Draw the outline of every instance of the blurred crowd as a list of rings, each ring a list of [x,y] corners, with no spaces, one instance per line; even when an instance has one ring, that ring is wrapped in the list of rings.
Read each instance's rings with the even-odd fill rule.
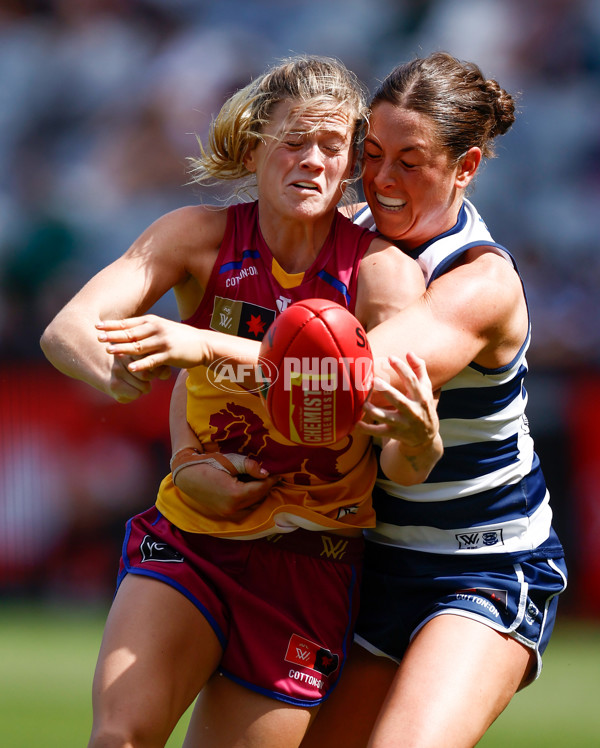
[[[14,527],[25,527],[52,491],[57,507],[72,493],[73,454],[62,471],[65,453],[32,416],[18,457],[12,420],[13,389],[28,381],[39,396],[59,397],[61,384],[20,375],[39,366],[50,377],[37,342],[45,325],[68,298],[96,271],[118,256],[153,219],[178,206],[222,197],[189,185],[185,166],[223,100],[276,59],[297,53],[328,54],[342,59],[371,89],[396,63],[440,49],[476,63],[518,99],[519,112],[515,126],[497,145],[498,157],[485,165],[471,194],[495,238],[514,254],[526,281],[534,327],[534,343],[529,360],[538,370],[568,376],[574,372],[597,370],[600,363],[600,317],[596,298],[600,280],[600,130],[600,2],[592,0],[267,0],[0,0],[0,364],[13,378],[3,379],[4,401],[0,465],[0,544],[20,545]],[[125,483],[124,515],[142,498],[148,504],[148,481],[131,486],[132,474],[164,474],[168,449],[164,432],[145,429],[149,450],[140,455],[141,429],[130,426],[120,425],[118,450],[106,443],[69,443],[79,464],[90,464],[90,453],[105,454],[107,461],[87,476],[88,493],[101,492],[99,479]],[[56,517],[43,526],[59,538],[65,524]],[[175,317],[174,304],[167,298],[156,311]],[[104,403],[100,423],[111,422],[112,404]],[[67,434],[67,420],[56,411],[55,427]],[[63,411],[79,407],[65,405],[73,395],[62,393]],[[97,403],[90,394],[87,408],[96,413]],[[166,413],[163,397],[157,420]]]
[[[547,366],[569,367],[599,363],[600,326],[589,323],[597,317],[595,295],[600,275],[598,251],[600,178],[600,4],[595,0],[424,0],[252,0],[3,0],[0,8],[0,342],[3,356],[39,357],[37,341],[41,328],[62,302],[94,272],[122,252],[148,223],[170,208],[215,196],[199,194],[187,185],[186,157],[197,153],[196,136],[202,137],[224,98],[278,57],[303,51],[338,56],[370,86],[398,62],[439,48],[476,62],[510,92],[520,94],[517,124],[500,145],[498,159],[486,165],[473,194],[495,237],[515,253],[527,280],[535,328],[534,357]]]

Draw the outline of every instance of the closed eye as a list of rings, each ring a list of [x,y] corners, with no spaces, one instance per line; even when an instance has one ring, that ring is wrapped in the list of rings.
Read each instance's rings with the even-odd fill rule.
[[[369,151],[365,149],[364,152],[364,158],[369,161],[374,161],[378,160],[382,158],[382,153],[378,151]],[[400,159],[395,163],[399,163],[403,168],[408,169],[412,169],[418,166],[417,164],[410,163]]]

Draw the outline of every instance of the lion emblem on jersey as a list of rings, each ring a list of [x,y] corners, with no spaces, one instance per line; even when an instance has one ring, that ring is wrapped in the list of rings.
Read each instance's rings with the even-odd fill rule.
[[[211,415],[209,424],[215,430],[211,437],[211,441],[218,445],[221,451],[242,453],[261,462],[269,472],[293,474],[292,482],[298,485],[309,485],[314,482],[332,482],[344,477],[337,468],[338,458],[349,450],[352,444],[352,436],[347,437],[344,446],[340,449],[291,445],[280,442],[273,438],[259,414],[253,410],[233,402],[229,402],[217,412]],[[227,446],[219,446],[225,441]]]

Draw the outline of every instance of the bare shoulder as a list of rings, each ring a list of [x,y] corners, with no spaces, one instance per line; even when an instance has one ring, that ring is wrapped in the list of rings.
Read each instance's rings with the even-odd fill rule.
[[[131,246],[124,257],[129,259],[142,260],[146,267],[152,266],[169,275],[174,285],[189,276],[194,276],[203,282],[210,271],[217,255],[225,230],[227,218],[227,210],[223,208],[213,208],[209,206],[186,206],[165,214],[152,223]]]
[[[472,250],[449,270],[431,282],[422,296],[390,319],[385,319],[375,330],[370,331],[369,338],[375,355],[388,356],[391,352],[403,358],[411,350],[426,361],[428,373],[436,390],[472,362],[493,370],[506,365],[513,360],[526,338],[528,329],[528,313],[520,278],[511,263],[487,247],[479,247]]]
[[[165,242],[170,245],[171,250],[177,247],[187,248],[191,245],[195,247],[213,247],[219,245],[224,234],[227,218],[227,209],[208,206],[186,206],[165,214],[152,223],[132,247],[133,251],[140,249],[149,238],[160,246]]]
[[[228,209],[225,207],[220,207],[208,205],[202,205],[200,206],[187,206],[173,212],[184,227],[188,227],[190,231],[199,231],[207,237],[211,236],[220,243],[226,226]]]
[[[210,278],[225,233],[227,220],[227,208],[218,208],[210,206],[188,206],[176,210],[162,217],[156,229],[156,240],[161,249],[161,261],[165,266],[165,273],[169,274],[174,266],[180,269],[173,283],[176,301],[181,319],[187,319],[193,314],[201,300]]]
[[[432,297],[441,296],[444,302],[456,306],[464,307],[469,303],[481,302],[484,308],[488,310],[490,315],[497,314],[499,308],[508,308],[523,298],[523,290],[521,280],[512,263],[495,251],[487,247],[476,247],[469,250],[460,261],[447,272],[432,282],[430,286]],[[460,294],[454,294],[460,288]]]
[[[379,280],[381,276],[390,276],[395,282],[397,291],[402,293],[404,285],[409,284],[414,292],[414,295],[422,293],[425,289],[423,274],[417,262],[407,255],[386,239],[377,236],[373,240],[362,261],[360,271],[367,281],[369,276]]]
[[[357,317],[359,312],[365,316],[367,330],[398,312],[423,295],[425,288],[423,275],[417,263],[394,245],[382,238],[375,237],[361,263],[359,274],[357,306]]]

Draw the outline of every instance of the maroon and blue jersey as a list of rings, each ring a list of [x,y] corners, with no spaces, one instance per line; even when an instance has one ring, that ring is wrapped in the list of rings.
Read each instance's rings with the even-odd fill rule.
[[[283,476],[266,498],[244,517],[244,522],[204,517],[199,511],[197,504],[173,485],[171,474],[161,484],[157,505],[164,516],[183,530],[246,539],[303,528],[310,530],[342,530],[351,527],[368,527],[374,524],[371,496],[376,473],[376,463],[368,436],[356,431],[331,446],[310,447],[290,442],[276,431],[258,394],[230,382],[227,390],[216,387],[206,368],[199,366],[190,370],[187,382],[187,416],[189,424],[207,450],[244,454],[258,461],[269,473]],[[224,237],[202,300],[187,324],[260,341],[277,314],[294,302],[310,298],[322,298],[334,301],[354,312],[360,261],[376,236],[372,232],[356,226],[336,211],[329,235],[312,265],[303,272],[291,274],[286,272],[272,255],[260,231],[257,202],[230,206]]]

